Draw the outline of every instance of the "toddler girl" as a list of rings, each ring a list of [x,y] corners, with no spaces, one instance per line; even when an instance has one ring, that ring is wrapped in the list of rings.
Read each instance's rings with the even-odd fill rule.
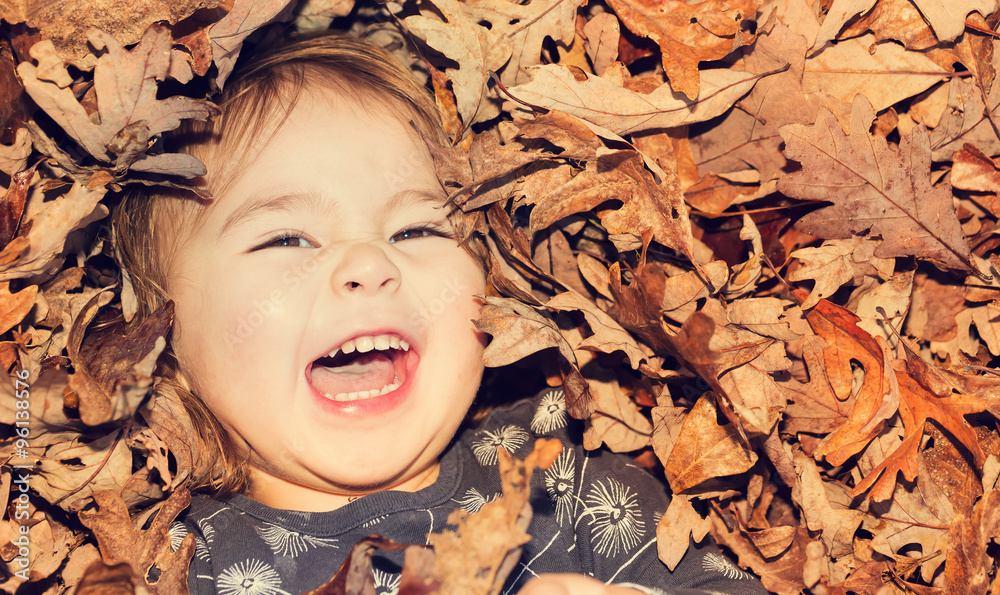
[[[140,303],[139,320],[168,299],[176,306],[167,377],[186,400],[200,431],[218,442],[224,472],[171,529],[176,542],[193,532],[198,543],[188,578],[192,593],[256,594],[301,593],[328,581],[357,540],[374,532],[405,543],[423,543],[458,506],[473,512],[499,493],[496,446],[522,459],[538,435],[561,439],[565,449],[551,469],[534,477],[532,539],[508,582],[507,593],[680,593],[699,588],[734,593],[763,593],[761,586],[711,548],[692,548],[673,574],[658,560],[654,529],[668,502],[661,484],[622,457],[578,448],[579,430],[567,416],[560,390],[492,411],[480,425],[459,431],[480,385],[485,337],[474,327],[485,282],[481,253],[471,244],[459,244],[423,137],[444,140],[435,107],[427,92],[384,52],[348,37],[321,36],[284,45],[252,60],[229,82],[221,101],[223,115],[214,122],[188,125],[170,140],[208,165],[207,187],[215,197],[211,202],[162,194],[127,196],[115,211],[113,234],[123,269],[130,274]],[[401,559],[380,553],[373,559],[378,594],[395,592]]]

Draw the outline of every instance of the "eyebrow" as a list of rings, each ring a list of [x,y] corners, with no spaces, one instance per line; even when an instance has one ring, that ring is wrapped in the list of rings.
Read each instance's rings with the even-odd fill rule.
[[[313,209],[332,215],[337,206],[335,202],[324,200],[318,193],[296,193],[267,196],[242,204],[229,215],[221,227],[218,235],[220,239],[235,228],[269,213],[288,212]],[[426,189],[406,189],[395,194],[376,212],[376,217],[380,219],[408,204],[436,203],[443,206],[448,197],[444,193]]]

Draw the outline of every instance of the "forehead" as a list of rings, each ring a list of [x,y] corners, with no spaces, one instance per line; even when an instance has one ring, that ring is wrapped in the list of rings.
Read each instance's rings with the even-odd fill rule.
[[[216,199],[200,210],[207,214],[230,202],[233,189],[244,185],[245,178],[255,179],[255,184],[272,185],[258,174],[263,169],[275,173],[274,185],[285,185],[289,175],[309,176],[340,168],[345,181],[362,175],[383,183],[388,191],[399,192],[414,184],[436,191],[441,189],[433,172],[434,165],[423,136],[409,113],[387,98],[363,100],[324,85],[303,87],[295,94],[256,105],[256,113],[245,102],[234,112],[230,112],[212,144],[195,154],[208,165],[207,186]],[[307,170],[310,165],[317,167],[315,171]]]

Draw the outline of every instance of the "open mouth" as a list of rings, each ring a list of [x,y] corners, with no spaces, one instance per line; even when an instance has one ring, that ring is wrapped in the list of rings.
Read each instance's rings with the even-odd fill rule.
[[[347,341],[327,355],[319,358],[311,363],[308,372],[311,384],[321,395],[334,401],[345,402],[367,399],[391,393],[404,384],[407,376],[405,361],[410,348],[406,341],[393,334],[359,336]]]

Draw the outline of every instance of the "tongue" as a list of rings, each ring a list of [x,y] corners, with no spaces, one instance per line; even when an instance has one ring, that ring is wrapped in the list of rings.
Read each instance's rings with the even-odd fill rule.
[[[364,391],[379,390],[393,382],[395,378],[395,373],[392,361],[383,353],[371,352],[358,357],[348,364],[331,368],[313,364],[311,371],[311,380],[312,384],[320,394],[327,394],[334,396],[339,394]]]

